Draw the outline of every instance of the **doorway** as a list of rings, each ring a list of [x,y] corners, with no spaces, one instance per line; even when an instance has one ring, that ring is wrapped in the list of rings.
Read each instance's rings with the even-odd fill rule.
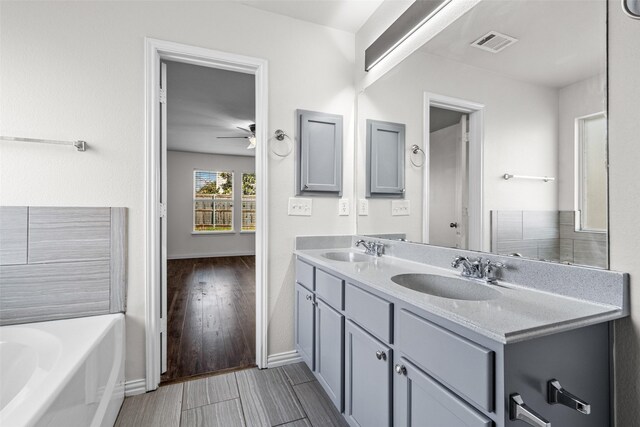
[[[255,129],[255,76],[245,73],[173,61],[162,61],[161,66],[165,96],[161,109],[166,107],[166,125],[161,128],[166,134],[166,188],[167,259],[166,264],[167,307],[166,358],[163,362],[161,382],[165,383],[179,381],[192,377],[255,366],[255,228],[256,222]]]
[[[267,64],[265,60],[147,38],[145,48],[146,106],[146,238],[145,246],[146,262],[146,391],[157,389],[161,379],[161,373],[168,370],[169,318],[170,308],[168,278],[182,276],[182,282],[189,282],[191,296],[204,314],[205,296],[214,288],[222,291],[232,289],[241,281],[255,292],[253,311],[249,306],[251,302],[236,300],[243,308],[237,315],[246,319],[248,312],[252,312],[255,326],[251,328],[251,321],[245,323],[256,333],[245,339],[245,348],[253,346],[253,353],[241,350],[240,363],[251,363],[261,368],[266,367],[266,314],[267,187],[267,84]],[[244,74],[250,76],[254,83],[255,107],[253,123],[238,123],[238,127],[246,128],[250,134],[241,129],[227,129],[235,133],[226,135],[242,140],[242,149],[246,150],[249,143],[254,145],[255,209],[254,254],[233,253],[226,257],[217,249],[229,249],[226,244],[202,245],[214,253],[182,253],[192,258],[176,257],[174,268],[167,268],[172,243],[168,234],[169,207],[167,166],[175,150],[168,150],[169,139],[167,102],[171,100],[171,88],[167,87],[166,62]],[[189,216],[188,225],[191,237],[198,238],[202,227],[211,226],[215,228],[204,232],[216,232],[219,236],[242,232],[246,211],[230,213],[229,208],[246,206],[242,199],[242,182],[247,171],[240,167],[230,167],[227,161],[224,168],[212,165],[194,166],[190,172],[189,189],[177,192],[187,194]],[[191,364],[204,373],[234,367],[206,360],[208,352],[202,350],[204,339],[199,338],[186,356],[201,361]],[[216,189],[206,201],[199,198],[198,178],[206,184],[207,176],[209,187]],[[192,154],[204,161],[204,154],[192,147],[181,154]],[[203,314],[196,317],[196,329],[202,327],[198,320],[205,319]],[[215,347],[224,347],[224,343],[209,343]],[[172,298],[174,306],[183,295]],[[187,111],[194,118],[198,111]],[[224,314],[217,317],[224,324]],[[228,333],[231,339],[240,335]],[[215,255],[203,258],[199,255]],[[212,145],[209,137],[207,147]],[[253,334],[245,331],[244,336]],[[255,285],[250,282],[253,276]]]
[[[427,157],[424,170],[423,241],[429,244],[473,250],[483,250],[482,210],[483,156],[483,105],[465,100],[425,92],[424,103],[424,146]]]
[[[429,163],[429,228],[430,244],[463,249],[468,249],[468,126],[468,114],[431,106],[429,123],[430,143],[428,155]]]

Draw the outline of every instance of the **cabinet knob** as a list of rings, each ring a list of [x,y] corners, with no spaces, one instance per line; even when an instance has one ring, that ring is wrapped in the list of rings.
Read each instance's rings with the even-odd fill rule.
[[[313,297],[312,295],[306,295],[306,299],[310,301],[314,298]]]
[[[379,360],[387,360],[387,356],[385,352],[383,351],[377,351],[376,354],[376,358]]]
[[[396,364],[395,366],[395,370],[397,374],[402,375],[406,375],[407,373],[406,367],[404,365]]]

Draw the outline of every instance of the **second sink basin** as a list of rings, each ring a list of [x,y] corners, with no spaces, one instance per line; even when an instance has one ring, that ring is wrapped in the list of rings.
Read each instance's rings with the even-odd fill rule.
[[[499,291],[482,284],[467,280],[450,277],[431,274],[401,274],[391,277],[392,282],[409,289],[439,297],[451,299],[479,301],[494,299],[502,295]]]
[[[322,254],[323,257],[333,261],[350,262],[366,262],[373,261],[373,257],[368,255],[363,254],[354,252],[330,252]]]

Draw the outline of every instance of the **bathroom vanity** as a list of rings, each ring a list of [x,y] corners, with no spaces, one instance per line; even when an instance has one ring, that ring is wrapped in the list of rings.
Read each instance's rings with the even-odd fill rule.
[[[520,285],[500,280],[488,283],[461,277],[459,272],[442,264],[445,258],[452,260],[456,254],[471,258],[478,253],[385,240],[387,256],[371,256],[352,248],[296,249],[295,319],[295,343],[300,356],[313,372],[337,408],[352,426],[402,426],[467,427],[520,425],[600,427],[610,425],[610,320],[625,316],[626,275],[615,272],[492,257],[492,261],[505,263],[508,272]],[[524,275],[531,263],[538,264],[541,281],[563,281],[568,289],[573,285],[566,269],[579,270],[576,279],[587,270],[609,289],[610,303],[585,299],[583,295],[568,296],[527,286]],[[421,263],[403,257],[403,250],[416,258],[425,257]]]

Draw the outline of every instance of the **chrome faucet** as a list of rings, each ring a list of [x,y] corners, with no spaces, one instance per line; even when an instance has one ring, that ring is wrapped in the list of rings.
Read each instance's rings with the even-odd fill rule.
[[[366,241],[362,239],[359,239],[355,244],[355,248],[362,245],[365,249],[365,253],[368,255],[373,255],[379,257],[384,253],[384,249],[385,245],[382,242]]]
[[[451,266],[454,268],[458,268],[462,264],[462,270],[461,275],[464,277],[483,280],[489,283],[494,283],[497,279],[497,274],[501,268],[506,268],[506,264],[489,260],[484,261],[481,257],[474,259],[470,259],[463,256],[456,256],[452,262]]]

